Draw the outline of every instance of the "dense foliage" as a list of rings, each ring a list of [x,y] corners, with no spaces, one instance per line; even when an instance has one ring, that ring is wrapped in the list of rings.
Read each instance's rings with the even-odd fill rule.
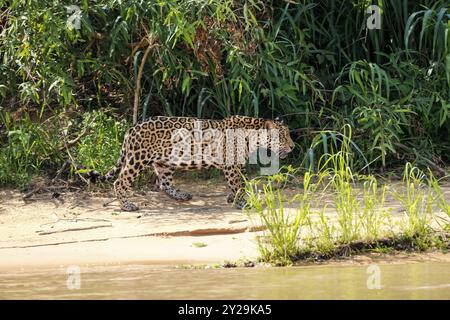
[[[16,131],[45,121],[75,136],[92,116],[83,116],[84,112],[107,109],[110,118],[125,118],[131,123],[135,105],[139,121],[151,115],[186,115],[210,118],[221,118],[234,113],[268,118],[284,116],[292,129],[296,129],[297,152],[291,156],[290,162],[312,162],[339,142],[338,131],[347,123],[353,128],[356,153],[355,167],[392,167],[408,161],[437,170],[450,161],[450,27],[448,2],[443,0],[314,1],[310,0],[128,0],[0,0],[0,102],[3,126],[1,141],[0,171],[7,170],[11,158],[19,159],[12,145],[41,130],[31,129],[25,138],[18,138]],[[367,29],[367,6],[377,4],[381,11],[381,29]],[[86,138],[73,145],[75,156],[83,152],[83,141],[96,140]],[[86,166],[95,166],[98,161],[81,154],[80,159]],[[42,155],[33,166],[39,168],[48,155],[46,144]],[[66,157],[52,155],[53,162]],[[65,150],[59,144],[53,151]],[[9,183],[11,179],[1,179],[0,183]]]

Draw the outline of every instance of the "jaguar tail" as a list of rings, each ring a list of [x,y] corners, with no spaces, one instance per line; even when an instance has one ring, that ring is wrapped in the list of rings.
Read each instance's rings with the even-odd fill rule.
[[[112,180],[118,173],[120,170],[122,166],[125,159],[125,154],[123,150],[122,150],[119,158],[115,165],[104,175],[101,175],[98,171],[94,170],[88,171],[87,175],[90,181],[94,183],[98,181],[103,182]]]

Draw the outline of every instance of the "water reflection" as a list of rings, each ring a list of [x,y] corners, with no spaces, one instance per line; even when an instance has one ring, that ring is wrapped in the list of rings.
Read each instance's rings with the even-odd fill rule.
[[[427,262],[411,264],[379,265],[381,289],[368,289],[367,280],[369,276],[366,266],[317,266],[282,268],[213,269],[199,270],[177,269],[172,266],[134,265],[93,266],[81,266],[80,289],[69,290],[67,269],[63,267],[42,270],[9,272],[0,274],[0,299],[47,299],[51,298],[62,299],[450,299],[450,263]]]

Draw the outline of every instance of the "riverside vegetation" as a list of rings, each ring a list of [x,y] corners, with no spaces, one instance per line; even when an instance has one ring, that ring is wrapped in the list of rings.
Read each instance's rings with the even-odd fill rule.
[[[289,264],[302,259],[325,259],[365,252],[379,252],[396,250],[419,251],[430,249],[441,249],[447,251],[450,247],[450,202],[445,197],[438,180],[430,170],[426,173],[408,163],[405,166],[401,183],[381,180],[373,175],[365,175],[354,173],[349,166],[351,155],[351,131],[347,129],[348,136],[342,135],[340,150],[321,156],[316,173],[311,169],[303,173],[303,178],[299,179],[298,170],[288,166],[278,174],[264,178],[256,178],[246,182],[246,187],[251,207],[248,211],[257,213],[260,221],[265,230],[258,242],[261,260],[283,265]],[[303,189],[291,198],[282,190],[291,184],[299,180]],[[388,195],[399,203],[399,212],[395,214],[387,201]],[[327,213],[327,209],[332,209],[332,214]]]
[[[446,238],[435,231],[434,223],[446,224],[431,212],[449,213],[448,204],[439,184],[447,179],[450,159],[450,28],[448,0],[386,0],[373,2],[380,7],[381,29],[367,29],[368,7],[373,1],[253,0],[134,0],[62,1],[40,0],[2,0],[0,6],[0,186],[27,189],[35,177],[60,178],[81,183],[83,174],[89,170],[105,173],[117,159],[124,133],[134,123],[153,115],[192,116],[204,118],[221,118],[235,114],[271,118],[281,116],[290,126],[296,147],[284,163],[296,168],[261,181],[265,197],[260,197],[256,181],[249,181],[248,193],[271,234],[260,241],[263,258],[286,262],[303,257],[323,257],[369,247],[381,250],[388,246],[423,248],[445,246]],[[293,183],[301,177],[304,190],[290,200],[273,186],[273,182]],[[402,186],[389,187],[381,176],[399,176],[399,167],[404,170]],[[402,220],[389,212],[388,197],[401,204],[405,215]],[[336,210],[337,220],[330,224],[328,209]],[[327,192],[329,206],[318,201]],[[299,212],[284,208],[286,201]]]

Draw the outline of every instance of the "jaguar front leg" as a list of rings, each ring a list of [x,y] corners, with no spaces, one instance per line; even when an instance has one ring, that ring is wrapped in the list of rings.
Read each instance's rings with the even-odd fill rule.
[[[173,199],[180,200],[184,201],[192,199],[192,195],[186,192],[181,191],[175,188],[172,184],[173,178],[173,174],[175,170],[174,168],[166,166],[159,164],[154,164],[154,169],[158,176],[159,184],[161,190],[162,190]]]
[[[223,169],[224,174],[231,192],[227,196],[227,203],[234,203],[236,208],[241,209],[245,207],[247,203],[245,197],[245,184],[242,176],[241,167],[239,166],[225,166]]]

